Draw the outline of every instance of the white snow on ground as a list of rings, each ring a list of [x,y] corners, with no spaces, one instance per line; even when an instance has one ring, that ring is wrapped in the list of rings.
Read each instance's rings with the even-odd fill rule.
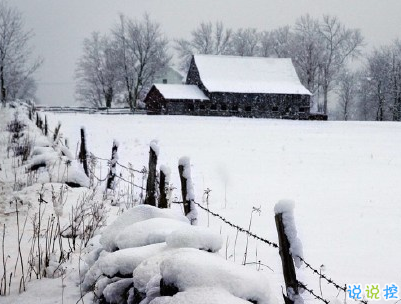
[[[72,114],[55,115],[47,113],[51,130],[61,120],[63,137],[67,137],[74,151],[79,138],[79,127],[84,120],[88,137],[88,150],[98,156],[108,159],[113,138],[120,140],[120,164],[132,163],[138,169],[147,166],[149,143],[154,138],[159,139],[160,153],[159,162],[171,167],[171,180],[176,200],[181,201],[176,161],[183,155],[189,155],[191,159],[195,199],[206,206],[203,190],[210,187],[209,208],[242,227],[248,227],[250,213],[253,206],[261,207],[261,216],[253,216],[251,230],[261,236],[277,242],[274,220],[274,203],[284,196],[296,201],[295,221],[298,236],[302,241],[305,259],[317,268],[324,263],[326,275],[343,284],[387,284],[394,282],[400,285],[398,264],[401,245],[396,241],[401,234],[399,205],[401,194],[399,183],[401,179],[401,144],[394,138],[401,138],[401,125],[390,122],[312,122],[224,118],[184,117],[110,116]],[[278,251],[250,238],[247,257],[250,262],[262,261],[245,267],[260,269],[259,273],[269,280],[273,295],[280,299],[283,282]],[[0,299],[6,303],[62,303],[62,278],[49,281],[32,279],[27,285],[27,292],[18,295],[18,280],[13,281],[11,296]],[[218,220],[210,215],[210,228],[223,237],[224,245],[218,254],[233,262],[241,263],[247,238]],[[8,274],[14,267],[17,250],[15,211],[8,203],[0,205],[0,223],[6,223],[6,249],[10,257]],[[20,211],[21,217],[34,214],[41,185],[37,184],[14,194],[2,196],[3,201],[8,202],[17,194],[24,202],[24,209]],[[14,179],[6,149],[8,141],[7,136],[0,136],[2,158],[0,175],[1,193],[10,191]],[[76,303],[80,295],[75,274],[68,272],[64,282],[64,303]],[[319,290],[319,279],[303,266],[297,272],[298,278],[314,290]],[[68,189],[68,200],[62,209],[69,210],[83,190]],[[323,295],[329,299],[335,298],[338,291],[322,282]],[[107,163],[99,161],[96,171],[102,179],[108,171]],[[45,184],[45,199],[51,203],[51,187],[60,188],[61,184]],[[149,282],[149,294],[157,294],[157,274],[153,283]],[[35,146],[47,146],[43,137],[31,132],[32,137],[44,143],[35,142]],[[199,210],[199,225],[206,226],[207,214]],[[24,237],[24,245],[31,234],[32,226],[28,223]],[[76,269],[79,259],[76,254],[70,265]],[[94,245],[93,257],[87,259],[94,262],[99,249]],[[4,123],[7,113],[0,111],[0,124]],[[305,302],[314,300],[311,296],[304,292]],[[45,217],[53,211],[51,205],[46,208]],[[126,177],[127,172],[118,167],[117,172]],[[112,206],[110,219],[115,217],[116,210]],[[175,212],[179,211],[180,205],[172,204]],[[68,212],[64,212],[62,220],[68,220]],[[140,183],[141,175],[136,173],[136,182]],[[103,128],[112,121],[114,128]],[[83,301],[90,303],[88,294]],[[43,295],[44,288],[49,291]]]
[[[172,297],[162,297],[156,298],[149,304],[189,304],[187,303],[196,304],[220,304],[224,303],[235,304],[250,304],[251,302],[242,299],[234,296],[228,292],[223,289],[217,288],[211,287],[213,288],[207,287],[209,288],[196,288],[188,289],[188,291],[178,293]]]
[[[161,271],[161,275],[166,284],[172,284],[177,287],[182,292],[194,287],[211,287],[224,289],[233,295],[243,299],[256,301],[260,304],[267,304],[276,302],[272,295],[265,279],[261,273],[227,261],[219,255],[209,253],[195,249],[183,249],[164,259],[160,267]]]
[[[400,184],[401,178],[401,142],[395,139],[401,138],[401,124],[394,122],[331,122],[205,117],[167,116],[112,116],[77,114],[48,114],[49,125],[53,127],[61,120],[64,137],[69,138],[70,146],[74,148],[79,140],[79,127],[84,120],[87,131],[89,151],[100,157],[108,159],[113,138],[120,140],[119,154],[122,165],[131,162],[137,170],[148,164],[149,142],[155,138],[159,140],[160,154],[158,162],[171,167],[171,184],[176,188],[171,197],[181,200],[177,163],[182,155],[190,155],[192,176],[196,201],[201,204],[205,188],[210,188],[209,208],[242,227],[248,227],[250,214],[253,206],[261,207],[262,215],[253,217],[251,230],[259,236],[278,242],[274,218],[274,204],[284,197],[296,201],[295,219],[298,236],[302,242],[305,260],[318,268],[324,263],[326,269],[324,273],[339,283],[386,284],[399,281],[399,272],[395,266],[399,264],[400,243],[396,241],[401,233]],[[281,298],[281,289],[284,285],[278,251],[250,238],[248,249],[248,262],[260,261],[275,271],[261,265],[261,271],[271,279],[271,288],[276,296]],[[210,215],[210,228],[221,234],[225,243],[219,254],[238,263],[242,261],[247,236],[239,233],[236,241],[236,231]],[[302,266],[297,272],[299,279],[315,290],[319,290],[318,278]],[[324,283],[322,287],[324,296],[335,299],[337,290]],[[199,226],[207,226],[207,214],[198,209]],[[106,161],[98,165],[99,176],[104,177],[107,171]],[[311,296],[304,294],[305,301],[312,300]],[[127,174],[120,167],[117,172]],[[112,123],[114,128],[103,128]],[[139,185],[141,176],[137,175]],[[252,264],[247,267],[257,267]]]
[[[294,210],[295,203],[290,200],[281,200],[274,206],[274,211],[276,215],[281,213],[284,227],[284,231],[287,237],[290,244],[290,252],[294,260],[296,267],[300,268],[302,264],[301,258],[303,258],[303,251],[302,244],[300,240],[297,236],[297,232],[295,222],[293,210]]]

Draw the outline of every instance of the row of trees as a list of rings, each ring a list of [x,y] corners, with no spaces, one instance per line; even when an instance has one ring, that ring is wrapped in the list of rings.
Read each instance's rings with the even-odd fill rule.
[[[24,30],[24,23],[21,13],[16,9],[8,5],[6,1],[1,1],[0,4],[0,101],[4,104],[9,100],[20,98],[33,98],[36,91],[36,84],[33,77],[34,72],[39,68],[43,61],[40,57],[31,61],[32,49],[29,44],[33,32]]]
[[[123,101],[133,109],[137,106],[136,102],[142,98],[157,75],[166,68],[171,58],[168,54],[167,49],[168,41],[161,32],[160,25],[150,20],[149,16],[145,15],[142,21],[134,20],[120,14],[120,22],[116,24],[109,35],[102,35],[97,32],[92,33],[91,37],[85,39],[83,53],[78,62],[76,73],[77,80],[77,98],[81,101],[97,106],[111,106],[112,102]]]
[[[245,56],[253,56],[287,58],[292,58],[302,84],[314,94],[319,112],[327,113],[329,92],[334,89],[336,79],[345,68],[350,60],[360,55],[363,44],[363,38],[359,30],[346,28],[336,17],[325,15],[320,20],[307,15],[299,18],[293,27],[287,26],[270,31],[264,31],[260,32],[255,29],[239,29],[235,31],[231,29],[225,29],[222,23],[203,23],[191,33],[191,39],[187,40],[183,39],[177,40],[175,48],[182,59],[179,66],[183,69],[188,69],[190,55],[194,53],[209,54],[219,54]]]
[[[77,64],[76,74],[77,80],[76,94],[79,100],[97,106],[109,106],[118,101],[124,102],[134,109],[138,100],[143,98],[155,78],[163,72],[171,60],[168,47],[172,45],[176,53],[181,70],[186,73],[192,54],[217,54],[247,56],[278,57],[291,57],[301,81],[314,95],[314,101],[319,112],[328,113],[328,99],[337,101],[336,110],[331,113],[331,117],[346,120],[350,119],[369,120],[401,120],[401,42],[397,40],[390,44],[376,49],[368,55],[362,56],[363,38],[359,30],[346,28],[336,17],[327,16],[317,19],[307,15],[299,18],[293,26],[287,26],[268,31],[261,31],[251,28],[243,28],[235,30],[225,27],[221,22],[211,23],[202,23],[192,31],[189,39],[178,39],[170,43],[162,32],[160,26],[146,15],[140,20],[131,19],[120,14],[119,22],[115,24],[110,33],[105,35],[96,32],[84,41],[83,54]],[[32,59],[32,49],[29,43],[33,35],[32,31],[26,31],[21,13],[3,0],[0,3],[0,99],[2,103],[15,98],[33,98],[36,90],[36,86],[33,75],[43,62],[40,58]],[[357,57],[365,61],[362,68],[357,71],[351,71],[347,68],[351,60]]]
[[[234,30],[226,27],[220,22],[212,23],[201,23],[191,34],[191,38],[175,40],[173,44],[179,60],[180,69],[185,73],[189,67],[190,59],[193,54],[214,54],[246,56],[279,57],[292,58],[301,81],[314,95],[319,112],[327,113],[329,93],[335,88],[336,80],[351,59],[360,55],[363,39],[359,30],[346,28],[336,17],[324,16],[320,20],[307,15],[298,19],[293,27],[288,26],[269,31],[258,31],[252,28]],[[159,25],[146,16],[140,21],[129,19],[122,15],[119,22],[108,35],[94,34],[84,42],[84,54],[78,62],[77,73],[78,82],[77,91],[79,99],[98,106],[103,105],[109,106],[116,97],[124,100],[134,109],[135,101],[143,97],[153,80],[166,66],[171,58],[168,54],[168,42],[161,32]]]

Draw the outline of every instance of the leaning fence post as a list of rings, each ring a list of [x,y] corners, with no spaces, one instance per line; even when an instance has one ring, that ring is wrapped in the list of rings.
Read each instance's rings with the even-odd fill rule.
[[[87,159],[87,151],[85,135],[85,131],[84,127],[81,127],[80,131],[81,137],[81,142],[79,155],[79,159],[82,164],[83,164],[83,168],[86,175],[89,177]]]
[[[119,145],[117,141],[115,140],[113,140],[112,153],[110,163],[110,168],[108,176],[106,189],[114,190],[115,188],[114,177],[115,179],[116,173],[116,167],[118,159],[118,147]]]
[[[284,300],[286,304],[294,304],[300,296],[299,294],[298,285],[294,264],[294,259],[297,259],[297,267],[300,267],[300,261],[297,255],[302,256],[302,246],[296,235],[296,231],[292,213],[295,204],[291,201],[282,200],[277,203],[274,208],[275,214],[275,219],[279,243],[279,252],[281,259],[283,272],[286,288],[286,295],[283,293]]]
[[[170,169],[166,166],[162,165],[160,168],[160,173],[159,190],[159,194],[160,192],[158,206],[160,208],[168,208],[168,199],[166,190],[167,190],[169,186],[170,174]]]
[[[179,166],[178,166],[181,184],[181,188],[184,212],[191,222],[191,224],[196,224],[197,220],[197,213],[194,202],[195,200],[191,177],[190,162],[189,157],[183,157],[179,159]]]
[[[159,150],[159,148],[156,141],[152,140],[150,144],[149,157],[149,163],[148,174],[146,190],[145,204],[156,206],[156,171],[157,161]]]

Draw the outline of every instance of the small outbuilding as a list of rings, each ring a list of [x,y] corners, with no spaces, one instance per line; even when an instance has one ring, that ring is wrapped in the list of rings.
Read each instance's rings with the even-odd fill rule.
[[[154,84],[144,100],[149,114],[171,114],[217,116],[230,116],[299,119],[309,119],[310,111],[310,100],[311,94],[300,82],[290,58],[283,58],[245,57],[215,55],[194,55],[188,72],[185,85],[164,85]]]

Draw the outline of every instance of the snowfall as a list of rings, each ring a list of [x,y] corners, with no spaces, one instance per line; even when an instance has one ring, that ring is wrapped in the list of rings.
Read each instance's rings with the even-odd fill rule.
[[[16,110],[1,108],[0,113],[0,210],[1,238],[5,247],[0,258],[0,276],[4,275],[4,256],[6,260],[7,294],[0,296],[0,303],[90,303],[99,297],[110,303],[121,303],[127,300],[118,296],[133,285],[125,295],[131,300],[140,293],[142,304],[203,303],[284,303],[282,293],[285,289],[279,250],[251,237],[201,209],[197,207],[197,226],[192,226],[182,210],[178,164],[183,155],[190,165],[193,195],[196,202],[234,224],[250,231],[261,238],[278,243],[275,214],[282,212],[293,255],[299,255],[314,268],[341,286],[362,284],[362,296],[366,296],[364,285],[371,284],[385,286],[394,283],[401,287],[401,186],[401,124],[391,122],[331,122],[208,117],[39,113],[43,119],[47,115],[50,136],[44,137],[26,117],[25,110],[20,110],[34,145],[29,159],[23,165],[7,151],[11,138],[6,129]],[[71,188],[59,182],[72,182],[87,186],[94,183],[98,186],[93,200],[100,201],[105,220],[85,248],[76,249],[59,268],[52,257],[48,272],[54,274],[54,278],[26,278],[26,291],[20,292],[21,273],[20,256],[25,263],[31,250],[32,220],[39,207],[39,192],[50,203],[40,207],[44,219],[56,213],[63,225],[68,225],[71,210],[82,198],[94,192],[85,187]],[[162,210],[142,204],[144,194],[141,185],[147,185],[140,170],[148,167],[150,145],[157,146],[158,168],[166,172],[170,169],[171,209]],[[334,303],[352,302],[346,294],[325,281],[299,260],[295,259],[297,278],[318,295]],[[89,182],[77,161],[81,126],[86,130],[88,151],[92,156],[92,173],[97,177]],[[114,139],[119,142],[117,174],[115,192],[109,191],[105,197],[105,182]],[[58,140],[63,143],[68,139],[69,152],[52,141],[52,132],[60,121],[61,127]],[[178,289],[178,293],[160,296],[160,280]],[[64,193],[62,205],[52,204],[52,189]],[[48,171],[41,167],[36,175],[27,177],[26,169],[44,162]],[[305,290],[301,295],[305,303],[322,303]],[[18,240],[25,218],[27,222],[21,241],[21,256],[18,251]],[[398,299],[385,302],[383,294],[377,303],[396,303]],[[15,205],[18,200],[22,201],[18,214]],[[19,213],[20,231],[16,229]],[[22,186],[15,188],[15,180]],[[68,170],[68,178],[62,173]]]

